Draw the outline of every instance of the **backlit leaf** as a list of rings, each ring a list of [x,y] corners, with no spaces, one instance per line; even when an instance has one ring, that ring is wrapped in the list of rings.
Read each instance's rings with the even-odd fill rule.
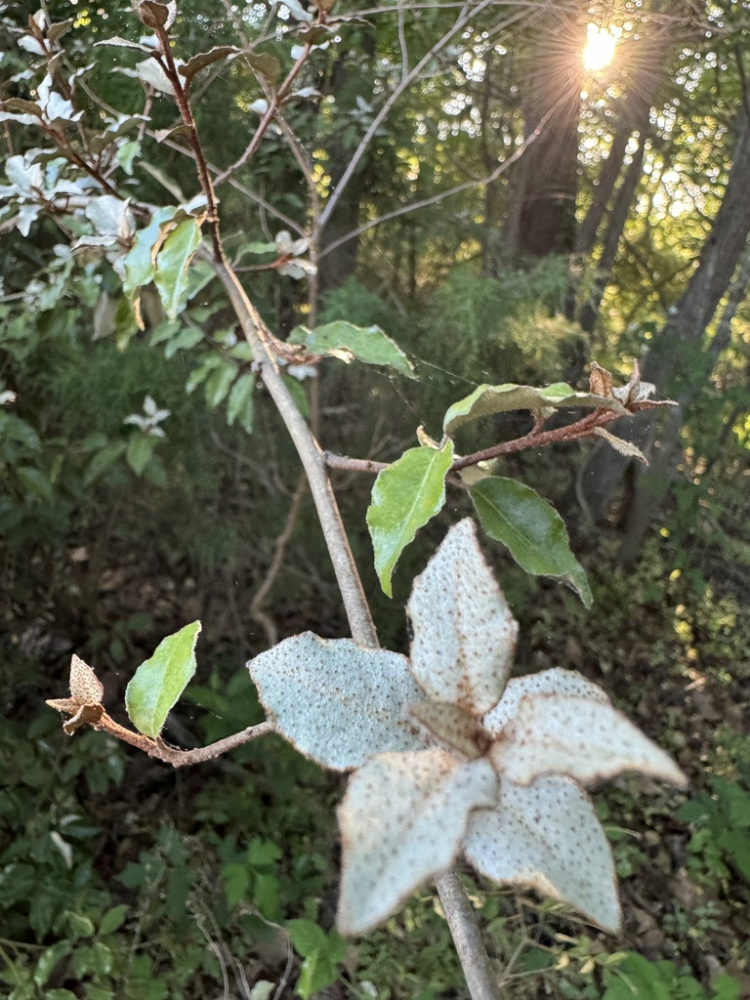
[[[186,83],[189,83],[198,72],[213,63],[219,60],[235,54],[240,51],[237,47],[229,45],[217,46],[205,52],[193,55],[185,64],[179,67],[179,74],[185,78]]]
[[[166,226],[178,210],[176,207],[166,207],[155,212],[147,226],[137,232],[134,239],[132,248],[123,260],[124,274],[123,288],[126,294],[132,298],[138,289],[152,281],[154,276],[156,255],[164,238]]]
[[[161,642],[150,659],[142,663],[126,688],[126,708],[131,721],[140,732],[153,738],[160,734],[168,714],[178,700],[196,669],[195,648],[201,625],[200,621],[195,621]]]
[[[467,518],[451,528],[425,570],[415,581],[407,608],[413,626],[412,669],[414,675],[430,698],[459,705],[466,711],[477,716],[485,714],[497,703],[505,687],[512,662],[518,626],[479,548],[472,519]]]
[[[311,330],[301,325],[293,330],[288,339],[291,343],[300,344],[312,353],[324,355],[331,354],[348,361],[353,357],[366,363],[392,367],[410,377],[414,377],[413,368],[406,355],[378,326],[359,327],[345,321],[336,321]]]
[[[585,606],[590,607],[593,600],[585,572],[571,552],[567,531],[560,515],[532,489],[514,480],[500,477],[488,477],[477,482],[469,491],[484,529],[489,536],[506,545],[514,559],[526,572],[536,575],[562,577],[576,590]]]
[[[493,385],[483,384],[468,396],[452,405],[445,414],[443,425],[445,433],[452,434],[461,426],[467,422],[499,413],[515,410],[542,410],[548,408],[575,407],[600,408],[623,414],[629,412],[617,399],[588,393],[578,392],[565,383],[558,383],[542,388],[512,384]]]
[[[463,764],[445,750],[433,749],[415,753],[381,754],[369,761],[352,776],[338,813],[343,847],[342,878],[337,925],[342,934],[363,934],[383,920],[423,882],[449,868],[460,847],[469,812],[474,808],[494,805],[497,799],[498,781],[485,759]]]
[[[349,639],[324,640],[308,632],[285,640],[247,664],[267,713],[287,739],[304,754],[333,770],[346,770],[359,766],[374,753],[418,749],[425,746],[408,714],[408,706],[424,696],[412,677],[405,656],[387,651],[361,648]]]
[[[402,551],[414,538],[418,530],[440,511],[445,501],[445,478],[453,459],[453,444],[449,439],[441,450],[425,447],[409,449],[394,463],[379,473],[372,490],[372,500],[367,512],[367,520],[375,555],[375,567],[383,589],[388,596],[392,596],[391,576]]]
[[[497,882],[532,887],[541,895],[559,899],[573,906],[606,930],[617,934],[620,924],[620,913],[613,860],[609,844],[589,799],[572,780],[558,776],[544,776],[525,787],[504,780],[500,784],[500,799],[497,808],[477,810],[469,818],[464,850],[467,859],[480,873]]]
[[[184,308],[187,302],[189,294],[188,266],[201,242],[200,223],[196,220],[191,218],[180,222],[166,238],[156,259],[156,268],[154,280],[159,292],[162,303],[168,318],[175,319]]]

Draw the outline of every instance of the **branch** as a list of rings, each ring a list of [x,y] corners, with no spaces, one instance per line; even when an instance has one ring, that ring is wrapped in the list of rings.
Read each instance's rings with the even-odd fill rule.
[[[448,471],[453,472],[505,455],[558,443],[565,443],[590,437],[595,437],[597,429],[620,418],[623,415],[612,411],[598,409],[573,424],[547,431],[541,429],[541,423],[537,422],[529,433],[519,438],[497,444],[469,455],[456,457]],[[358,459],[327,452],[323,452],[328,468],[373,474],[377,474],[387,468],[391,464],[365,459]]]
[[[175,99],[182,120],[188,131],[188,139],[193,150],[200,183],[207,202],[207,222],[214,248],[214,254],[217,259],[223,259],[224,255],[220,234],[218,208],[214,188],[200,140],[196,124],[187,94],[187,90],[180,77],[172,53],[168,34],[163,26],[155,26],[154,31],[160,43],[160,51],[157,55],[157,60],[164,70],[174,91]]]
[[[78,721],[71,720],[63,726],[70,736],[80,724],[88,724],[97,730],[106,732],[112,736],[137,748],[151,756],[176,768],[206,762],[254,739],[275,731],[275,726],[270,720],[250,727],[207,746],[188,750],[180,750],[169,746],[159,737],[152,739],[140,733],[127,729],[116,722],[104,711],[101,705],[87,707],[90,712]]]
[[[435,880],[438,892],[464,973],[472,1000],[498,1000],[497,976],[493,971],[482,938],[475,911],[463,886],[455,872],[448,872]]]
[[[262,139],[281,106],[294,80],[302,68],[307,59],[312,48],[312,42],[306,42],[302,52],[285,79],[273,97],[247,148],[237,161],[219,174],[215,181],[216,187],[227,181],[234,172],[243,166],[255,155]]]
[[[466,456],[455,459],[449,471],[459,471],[464,468],[502,456],[533,448],[541,447],[556,443],[565,443],[596,435],[595,430],[617,419],[622,415],[609,410],[597,410],[573,424],[547,431],[542,431],[535,428],[528,434],[516,439],[498,444]]]
[[[291,396],[278,368],[269,344],[272,337],[254,306],[250,302],[236,275],[225,262],[213,259],[211,263],[225,288],[243,332],[250,346],[264,382],[294,443],[306,472],[333,566],[354,640],[363,647],[378,647],[377,634],[331,486],[326,471],[325,457]]]
[[[422,71],[441,49],[479,13],[491,4],[493,0],[483,0],[475,6],[464,5],[455,23],[410,71],[401,79],[369,126],[353,155],[335,190],[331,195],[320,217],[320,232],[324,229],[366,150],[380,126],[400,96],[414,80],[418,79]]]
[[[373,227],[422,208],[438,203],[444,199],[471,188],[492,183],[517,161],[526,150],[541,134],[541,130],[549,116],[545,116],[540,124],[514,151],[509,158],[500,163],[490,174],[482,178],[468,180],[459,184],[454,187],[421,200],[401,207],[393,211],[368,222],[344,235],[326,246],[320,253],[321,258],[348,241],[356,238]]]
[[[238,191],[253,201],[266,211],[273,215],[286,225],[290,229],[296,232],[299,236],[303,237],[307,235],[305,229],[298,223],[272,205],[262,196],[253,191],[234,178],[229,178],[228,183]],[[192,152],[176,141],[169,139],[165,139],[160,143],[186,156],[191,156]],[[221,172],[219,167],[207,160],[206,163],[209,170],[212,174],[217,175]],[[155,132],[149,129],[148,134],[155,138]]]

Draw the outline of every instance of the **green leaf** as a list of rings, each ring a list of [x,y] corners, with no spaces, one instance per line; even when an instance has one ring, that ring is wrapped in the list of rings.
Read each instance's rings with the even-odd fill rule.
[[[740,983],[732,976],[726,973],[722,973],[712,980],[712,987],[714,994],[712,1000],[739,1000],[741,993]]]
[[[308,957],[325,949],[326,939],[325,931],[313,921],[304,919],[292,919],[287,922],[286,926],[295,949],[303,957]]]
[[[245,864],[237,862],[228,862],[222,866],[221,873],[227,905],[232,908],[244,899],[247,899],[250,883],[250,872]]]
[[[585,572],[571,552],[566,528],[559,514],[532,489],[514,480],[498,477],[488,477],[470,488],[471,496],[483,527],[488,535],[506,545],[516,562],[529,574],[563,577],[577,592],[586,607],[591,607],[592,597]]]
[[[214,409],[225,399],[238,372],[237,366],[223,361],[210,373],[205,386],[205,395],[207,403],[210,409]]]
[[[623,414],[628,412],[618,400],[589,393],[577,392],[566,383],[558,383],[540,389],[530,386],[511,384],[494,385],[483,384],[468,396],[452,405],[445,414],[443,425],[444,433],[451,434],[464,423],[501,412],[523,409],[540,410],[545,408],[574,407],[601,408]]]
[[[131,249],[123,261],[125,277],[123,283],[124,292],[132,299],[139,288],[150,283],[154,279],[156,254],[161,244],[164,229],[177,211],[177,207],[165,207],[155,212],[147,226],[137,232]]]
[[[238,259],[247,254],[260,255],[272,252],[278,254],[278,249],[276,243],[264,242],[250,242],[242,247],[238,254]]]
[[[137,140],[129,140],[120,146],[117,151],[115,157],[116,161],[128,176],[133,176],[133,165],[136,158],[140,155],[141,149],[141,143]]]
[[[186,326],[174,337],[167,342],[164,349],[164,357],[169,360],[176,354],[178,350],[191,348],[203,341],[203,333],[200,329],[190,326]]]
[[[49,979],[56,966],[62,958],[70,954],[72,947],[72,943],[65,941],[60,941],[43,951],[38,960],[33,975],[33,981],[38,987],[42,987]]]
[[[254,886],[251,900],[262,916],[269,920],[273,920],[278,916],[279,882],[275,875],[264,873],[255,873]]]
[[[42,499],[47,500],[51,499],[52,495],[52,486],[47,476],[38,469],[30,466],[18,466],[15,471],[19,479],[26,490]]]
[[[296,993],[305,1000],[314,994],[330,986],[337,980],[337,967],[326,956],[316,953],[304,960],[296,986]]]
[[[126,917],[129,907],[125,904],[121,904],[112,908],[105,913],[101,921],[99,928],[99,934],[104,935],[110,934],[117,930],[123,923]]]
[[[303,416],[307,417],[309,413],[309,407],[307,395],[303,386],[299,380],[283,373],[282,377],[289,392],[292,397],[295,404]]]
[[[186,383],[186,392],[191,393],[203,382],[204,382],[210,373],[224,363],[220,355],[216,354],[210,354],[192,371]]]
[[[361,327],[342,321],[336,321],[311,330],[303,326],[295,328],[289,336],[289,341],[303,346],[312,353],[335,356],[349,362],[353,357],[366,363],[392,367],[411,378],[415,377],[413,368],[405,353],[377,326]]]
[[[95,454],[89,463],[84,473],[83,478],[84,485],[89,486],[105,472],[126,450],[126,445],[124,441],[109,442]]]
[[[375,555],[375,566],[383,591],[392,597],[391,576],[402,551],[414,538],[418,530],[440,511],[445,501],[445,478],[453,460],[453,444],[449,439],[441,449],[422,447],[408,450],[397,461],[379,473],[372,490],[372,501],[367,512],[367,520]]]
[[[249,373],[243,373],[234,383],[230,392],[227,407],[227,423],[231,427],[238,418],[241,425],[248,433],[252,432],[254,411],[253,400],[253,392],[255,384],[255,377]]]
[[[134,473],[138,476],[142,475],[151,458],[158,439],[151,435],[144,433],[139,433],[130,438],[127,446],[126,455],[126,459]]]
[[[167,237],[156,258],[156,267],[154,278],[164,308],[168,318],[175,319],[184,308],[188,300],[190,285],[188,277],[188,266],[201,242],[200,226],[197,220],[190,218],[179,223]]]
[[[195,647],[201,627],[200,621],[195,621],[161,642],[150,659],[142,663],[126,688],[126,708],[131,721],[141,733],[153,738],[159,735],[168,714],[178,700],[196,668]]]
[[[71,933],[75,939],[83,937],[90,937],[94,934],[95,928],[93,923],[88,916],[82,915],[68,910],[67,918]]]

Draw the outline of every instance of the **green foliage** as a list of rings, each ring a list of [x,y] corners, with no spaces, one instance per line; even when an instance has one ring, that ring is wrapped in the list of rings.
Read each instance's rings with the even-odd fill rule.
[[[483,528],[488,535],[507,546],[512,556],[526,572],[538,575],[562,576],[576,590],[587,608],[591,606],[593,599],[585,572],[572,553],[564,523],[557,512],[533,490],[514,480],[493,476],[481,479],[470,488],[471,496]]]
[[[710,996],[711,1000],[738,1000],[740,993],[740,984],[728,974],[720,975],[714,982],[709,995],[700,983],[691,975],[679,970],[673,961],[652,962],[634,952],[627,952],[621,963],[614,967],[614,973],[609,975],[610,982],[601,1000],[679,1000],[706,1000]]]
[[[304,347],[313,354],[329,354],[347,361],[355,358],[366,363],[392,367],[409,377],[413,377],[413,368],[403,351],[378,326],[359,327],[347,322],[336,321],[310,330],[305,327],[298,327],[290,333],[289,340]]]
[[[691,869],[699,873],[705,872],[709,877],[725,880],[737,874],[750,884],[750,792],[740,785],[715,776],[710,783],[710,792],[684,803],[677,812],[678,818],[692,825],[693,833],[687,848],[694,857],[690,864]]]
[[[287,925],[295,950],[304,958],[296,988],[297,994],[305,1000],[316,992],[329,986],[337,979],[337,967],[344,959],[346,952],[346,943],[334,930],[327,934],[316,924],[308,920],[292,920]]]
[[[130,719],[139,731],[153,738],[159,736],[169,713],[177,702],[196,669],[195,647],[201,627],[201,621],[196,621],[162,640],[152,656],[138,667],[126,690],[126,706]]]
[[[445,478],[453,458],[453,443],[448,439],[442,448],[422,447],[408,450],[395,462],[379,473],[372,490],[372,501],[367,513],[367,523],[373,543],[376,570],[384,592],[391,597],[391,579],[394,568],[403,550],[414,538],[418,530],[440,511],[445,501]]]

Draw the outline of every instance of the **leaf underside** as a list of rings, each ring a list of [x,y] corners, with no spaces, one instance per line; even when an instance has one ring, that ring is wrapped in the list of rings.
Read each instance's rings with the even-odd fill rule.
[[[452,755],[439,748],[414,753],[383,754],[373,758],[352,776],[339,812],[343,849],[342,880],[337,923],[341,933],[353,935],[364,933],[382,921],[424,881],[448,868],[459,850],[469,812],[474,808],[495,804],[497,797],[497,778],[485,759],[462,764]]]
[[[567,902],[604,929],[616,934],[620,926],[620,914],[614,865],[609,844],[591,803],[574,781],[561,776],[543,776],[524,788],[506,780],[502,782],[498,808],[477,810],[470,816],[464,849],[467,860],[481,873],[495,882],[532,887],[541,894]]]
[[[410,673],[408,661],[403,655],[382,650],[361,648],[349,639],[324,640],[308,632],[285,640],[248,663],[248,667],[267,712],[286,738],[301,752],[327,768],[345,770],[360,766],[374,753],[420,749],[424,744],[408,714],[408,706],[424,697]]]
[[[451,528],[425,570],[415,581],[407,609],[413,626],[412,671],[428,696],[437,701],[454,703],[473,715],[480,716],[489,711],[498,701],[505,687],[512,663],[518,627],[496,582],[480,551],[473,522],[468,517]]]

